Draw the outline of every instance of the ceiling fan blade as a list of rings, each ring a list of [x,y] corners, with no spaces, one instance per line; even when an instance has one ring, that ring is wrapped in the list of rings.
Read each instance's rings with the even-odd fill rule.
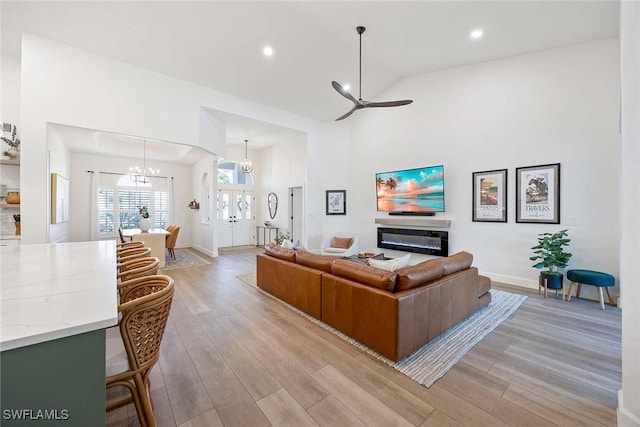
[[[364,104],[364,108],[373,107],[393,107],[398,106],[407,105],[413,102],[413,100],[401,100],[399,101],[375,102],[365,102]]]
[[[342,85],[335,81],[332,81],[332,85],[335,90],[340,94],[346,98],[350,100],[355,104],[357,104],[357,100],[346,90],[344,89]]]
[[[356,106],[354,104],[354,107],[349,111],[345,114],[336,119],[335,120],[335,121],[339,121],[344,119],[348,117],[356,110]]]

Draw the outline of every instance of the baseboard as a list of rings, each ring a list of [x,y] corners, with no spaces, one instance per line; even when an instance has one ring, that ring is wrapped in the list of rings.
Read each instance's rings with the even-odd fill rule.
[[[618,400],[617,417],[618,421],[617,426],[620,427],[640,427],[640,419],[628,411],[624,408],[623,391],[622,389],[618,391]]]
[[[480,270],[479,274],[489,277],[492,281],[533,289],[538,290],[538,284],[537,280],[531,280],[518,277],[499,274],[481,271]]]
[[[182,245],[179,247],[191,248],[195,249],[209,256],[214,258],[218,256],[218,254],[217,250],[213,251],[210,250],[199,246],[197,245],[192,244],[188,245]]]

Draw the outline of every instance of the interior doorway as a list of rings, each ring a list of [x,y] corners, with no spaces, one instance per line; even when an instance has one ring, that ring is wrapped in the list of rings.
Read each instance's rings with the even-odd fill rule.
[[[289,227],[291,231],[291,239],[294,244],[299,241],[304,243],[303,228],[303,214],[304,210],[303,201],[303,186],[289,187]]]

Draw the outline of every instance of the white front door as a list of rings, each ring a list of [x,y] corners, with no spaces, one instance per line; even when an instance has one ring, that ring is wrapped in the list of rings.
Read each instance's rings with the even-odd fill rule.
[[[217,213],[218,247],[225,247],[251,245],[255,244],[255,219],[253,205],[254,199],[254,195],[252,191],[237,190],[218,190],[217,201]]]

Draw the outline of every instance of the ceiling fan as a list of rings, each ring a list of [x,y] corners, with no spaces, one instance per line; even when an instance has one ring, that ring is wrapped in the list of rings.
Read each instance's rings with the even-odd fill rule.
[[[362,64],[362,35],[366,29],[364,26],[357,26],[356,30],[360,38],[359,63],[359,99],[356,100],[345,88],[336,81],[332,81],[333,88],[341,95],[353,102],[355,104],[350,111],[336,119],[336,121],[342,120],[350,116],[355,110],[374,107],[392,107],[406,105],[412,103],[414,100],[387,101],[385,102],[372,102],[364,101],[361,96]]]

